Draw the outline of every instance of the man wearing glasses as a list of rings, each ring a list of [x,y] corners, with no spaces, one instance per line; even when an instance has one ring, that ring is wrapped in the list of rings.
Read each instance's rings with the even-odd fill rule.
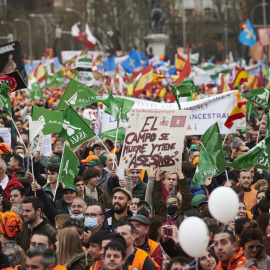
[[[92,234],[101,230],[104,230],[111,231],[110,227],[108,226],[106,221],[105,220],[104,211],[102,207],[99,203],[91,203],[86,210],[84,214],[84,218],[85,218],[84,224],[88,231],[89,230],[90,230]]]

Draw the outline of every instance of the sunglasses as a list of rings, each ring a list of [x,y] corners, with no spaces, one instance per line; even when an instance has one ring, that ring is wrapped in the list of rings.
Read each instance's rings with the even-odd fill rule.
[[[263,246],[263,244],[259,245],[248,245],[248,249],[253,250],[254,250],[254,247],[256,250],[262,248]]]

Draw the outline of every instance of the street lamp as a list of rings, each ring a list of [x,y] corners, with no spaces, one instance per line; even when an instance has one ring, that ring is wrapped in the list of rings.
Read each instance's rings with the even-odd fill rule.
[[[261,6],[262,6],[264,11],[265,11],[265,6],[269,5],[263,1],[263,3],[258,4],[254,6],[251,10],[250,15],[251,23],[254,24],[254,19],[253,21],[254,17],[254,13],[255,9]]]
[[[45,36],[45,49],[49,48],[48,47],[48,31],[47,22],[43,15],[44,14],[30,14],[29,16],[33,18],[41,18],[43,22],[44,26]]]
[[[182,0],[182,19],[183,35],[183,47],[186,48],[186,22],[185,11],[184,0]]]
[[[28,28],[29,42],[29,59],[32,55],[32,44],[31,29],[31,25],[29,21],[25,19],[16,18],[15,17],[14,22],[22,22],[26,23]]]
[[[76,10],[71,8],[66,8],[65,11],[70,12],[76,13],[80,18],[81,21],[83,22],[84,21],[80,13],[78,13],[80,12]]]
[[[16,41],[17,33],[16,28],[14,24],[10,22],[1,21],[1,24],[4,24],[12,26],[14,31],[14,38]]]

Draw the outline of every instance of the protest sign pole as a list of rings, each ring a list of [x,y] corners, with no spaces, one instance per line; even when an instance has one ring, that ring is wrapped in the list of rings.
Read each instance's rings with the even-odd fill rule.
[[[118,166],[115,161],[114,156],[112,156],[112,155],[106,146],[98,135],[96,135],[96,136],[103,146],[113,160],[113,166],[114,164],[117,168]]]
[[[27,151],[28,151],[24,143],[20,133],[19,132],[15,123],[12,117],[11,118],[12,122],[15,127],[15,128],[20,139],[27,153]]]
[[[264,114],[263,112],[262,118],[260,122],[259,129],[258,133],[257,140],[256,144],[258,144],[259,140],[259,137],[262,123],[264,116],[266,112],[266,110],[264,110]]]
[[[229,133],[230,129],[229,128],[224,138],[222,145],[223,146]]]

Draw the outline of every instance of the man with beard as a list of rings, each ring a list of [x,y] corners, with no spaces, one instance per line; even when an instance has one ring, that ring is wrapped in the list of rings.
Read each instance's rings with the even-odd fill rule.
[[[219,262],[214,269],[217,270],[229,269],[233,270],[242,267],[248,262],[247,258],[244,256],[242,248],[237,253],[237,245],[236,240],[234,235],[231,231],[222,229],[221,229],[216,232],[216,233],[213,240],[214,244],[214,250]],[[254,269],[258,269],[256,268],[251,268]]]
[[[42,232],[46,231],[47,232],[53,237],[57,234],[55,228],[51,226],[46,218],[41,218],[41,217],[43,210],[43,203],[41,199],[37,197],[27,197],[23,202],[23,212],[24,224],[21,231],[19,243],[22,248],[26,251],[29,249],[30,245],[30,240],[32,235],[37,232]]]
[[[248,211],[257,203],[256,199],[257,191],[253,189],[250,188],[253,178],[251,172],[249,172],[245,170],[241,170],[239,174],[239,179],[238,177],[239,184],[244,190],[244,200],[246,207],[246,208]]]
[[[114,231],[118,225],[120,219],[125,216],[133,216],[132,212],[128,209],[132,201],[132,194],[127,189],[118,187],[114,188],[113,192],[112,209],[108,210],[105,214],[105,219],[107,219],[108,224]]]

